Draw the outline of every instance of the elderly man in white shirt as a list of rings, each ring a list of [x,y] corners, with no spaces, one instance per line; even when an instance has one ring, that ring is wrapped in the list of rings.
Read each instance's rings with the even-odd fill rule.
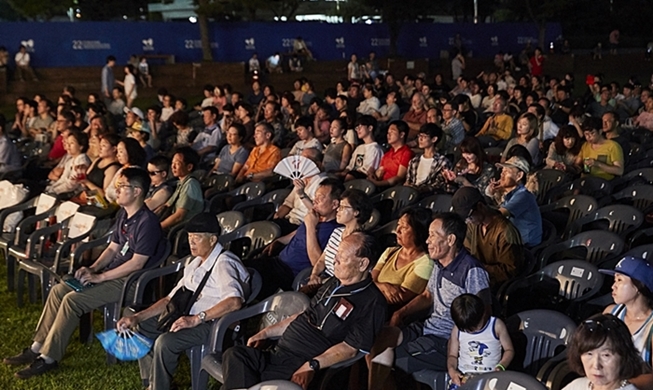
[[[156,339],[150,354],[139,360],[140,373],[143,384],[151,389],[165,390],[170,388],[173,374],[177,367],[179,356],[187,349],[207,342],[213,322],[226,314],[240,309],[251,292],[249,272],[235,254],[225,250],[218,242],[220,227],[215,216],[209,213],[200,213],[191,219],[187,225],[191,253],[194,257],[184,269],[184,275],[171,292],[148,308],[131,316],[121,318],[117,325],[118,330],[138,326],[139,332],[150,339]],[[169,329],[159,329],[168,313],[167,306],[174,296],[186,290],[191,294],[197,290],[207,276],[206,282],[195,301],[191,303],[189,314],[174,320]]]

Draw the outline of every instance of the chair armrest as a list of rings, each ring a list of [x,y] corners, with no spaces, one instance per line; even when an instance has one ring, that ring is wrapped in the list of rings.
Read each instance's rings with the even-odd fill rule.
[[[36,206],[32,200],[29,200],[24,202],[4,209],[0,210],[0,226],[3,226],[6,218],[11,214],[15,212],[27,210],[31,208],[36,208]]]
[[[153,269],[149,269],[144,272],[140,274],[135,282],[135,289],[134,296],[130,304],[131,305],[138,305],[142,303],[145,288],[150,281],[159,277],[179,272],[184,266],[185,261],[180,261],[177,262],[168,266]]]
[[[70,248],[74,245],[80,242],[89,237],[93,229],[90,229],[89,231],[77,237],[73,238],[68,238],[62,243],[58,246],[55,252],[55,257],[53,267],[53,269],[58,271],[61,262],[62,254],[70,253]]]
[[[88,242],[82,243],[70,254],[70,266],[69,273],[71,273],[78,264],[84,252],[91,249],[101,246],[110,242],[112,231],[109,231],[103,236],[97,239]]]
[[[171,227],[167,235],[167,239],[172,242],[175,238],[179,231],[183,229],[186,225],[187,224],[183,222],[175,225]]]
[[[63,227],[63,223],[56,223],[58,224],[51,225],[37,230],[31,233],[28,238],[28,241],[32,243],[39,242],[43,241],[44,239],[52,234],[57,232]],[[32,253],[31,251],[28,253]]]
[[[262,314],[261,308],[259,304],[226,314],[213,324],[211,332],[209,336],[209,353],[213,353],[221,359],[224,340],[230,325],[243,320]]]
[[[22,241],[21,238],[24,234],[23,231],[28,227],[34,225],[38,222],[46,219],[53,215],[54,215],[54,207],[49,210],[43,213],[27,217],[21,220],[16,228],[15,233],[15,244],[18,245]]]
[[[633,233],[629,238],[627,242],[629,248],[632,248],[633,243],[637,241],[640,237],[644,236],[648,237],[649,236],[653,236],[653,227],[649,227],[649,228],[638,230]]]
[[[262,204],[262,200],[260,196],[259,198],[257,198],[240,202],[233,207],[234,212],[235,211],[240,211],[250,206]]]

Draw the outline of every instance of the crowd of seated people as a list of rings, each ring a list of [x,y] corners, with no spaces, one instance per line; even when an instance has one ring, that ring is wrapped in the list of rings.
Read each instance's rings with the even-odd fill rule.
[[[574,91],[573,79],[528,74],[525,68],[521,74],[483,72],[473,79],[461,74],[452,89],[441,76],[407,75],[400,80],[388,72],[363,81],[354,76],[319,94],[310,80],[298,79],[291,89],[278,94],[275,86],[252,82],[251,91],[233,91],[231,86],[205,86],[199,104],[189,109],[186,100],[162,89],[156,102],[142,110],[138,99],[126,105],[120,88],[115,89],[108,105],[94,93],[83,104],[70,86],[54,102],[41,95],[17,98],[13,122],[0,115],[0,173],[16,183],[27,184],[34,194],[45,193],[83,205],[78,211],[117,223],[109,246],[91,266],[79,268],[74,275],[83,283],[95,285],[76,295],[59,285],[50,294],[31,346],[3,362],[27,367],[17,373],[18,378],[28,378],[57,368],[79,316],[114,300],[122,280],[161,254],[161,246],[182,228],[188,236],[191,257],[176,288],[151,307],[120,321],[118,326],[137,328],[157,341],[150,355],[140,362],[143,383],[153,389],[167,389],[181,351],[206,339],[211,328],[205,324],[244,306],[250,292],[248,266],[263,277],[258,301],[294,286],[314,299],[307,310],[254,335],[245,346],[230,348],[224,356],[225,389],[241,389],[268,379],[287,379],[306,387],[316,372],[364,352],[369,376],[359,388],[382,389],[423,369],[448,372],[455,386],[472,371],[460,343],[482,337],[492,338],[491,357],[483,370],[508,369],[515,353],[501,318],[500,295],[512,281],[536,271],[543,246],[567,239],[567,217],[540,212],[539,207],[569,195],[597,196],[569,184],[582,177],[598,181],[603,187],[624,189],[632,184],[627,173],[651,166],[653,99],[650,89],[633,78],[621,88],[596,78],[586,91]],[[218,175],[230,178],[222,194],[247,184],[289,191],[266,218],[277,225],[281,234],[254,256],[240,258],[218,242],[220,233],[207,184]],[[653,271],[644,259],[626,257],[615,268],[614,305],[604,310],[625,322],[642,357],[650,359]],[[157,330],[153,319],[166,312],[166,304],[181,287],[196,289],[207,271],[211,275],[205,293],[168,331]],[[285,156],[300,156],[314,163],[320,172],[297,180],[282,179],[273,170]],[[418,194],[399,208],[374,196],[401,185]],[[393,242],[368,226],[375,207],[382,220],[394,222]],[[417,205],[435,195],[450,198],[450,207],[436,211]],[[653,389],[653,377],[638,370],[629,379],[640,389]],[[21,166],[28,145],[42,146],[43,155]],[[543,173],[560,175],[556,188],[539,187]],[[275,349],[263,351],[252,348],[264,339],[281,337]],[[652,201],[641,210],[645,220],[640,231],[653,225]],[[239,200],[236,196],[214,203],[222,211],[230,211]],[[125,241],[124,234],[129,231],[142,242]],[[603,207],[614,199],[594,199]],[[187,340],[173,335],[188,330]],[[653,180],[643,175],[635,185]],[[544,225],[554,225],[558,230],[550,233]],[[427,309],[429,316],[415,317]]]

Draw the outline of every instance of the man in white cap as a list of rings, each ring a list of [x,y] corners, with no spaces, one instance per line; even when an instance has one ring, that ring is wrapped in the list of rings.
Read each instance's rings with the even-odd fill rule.
[[[139,123],[143,126],[147,126],[147,124],[143,123],[144,117],[142,110],[136,107],[130,108],[125,106],[124,110],[125,116],[125,129],[129,129],[133,127],[135,123]]]
[[[499,211],[512,222],[519,231],[521,235],[523,244],[528,247],[532,247],[541,243],[542,237],[542,223],[541,216],[535,196],[524,187],[530,168],[528,162],[523,158],[518,156],[514,156],[504,163],[498,163],[497,166],[502,168],[500,179],[497,181],[492,181],[486,190],[486,194],[491,197],[500,194],[502,199],[499,205]]]

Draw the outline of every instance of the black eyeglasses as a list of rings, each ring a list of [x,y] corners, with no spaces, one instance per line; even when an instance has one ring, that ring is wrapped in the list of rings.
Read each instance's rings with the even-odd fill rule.
[[[164,172],[163,170],[158,170],[154,171],[148,171],[149,175],[151,176],[155,176],[156,174]]]

